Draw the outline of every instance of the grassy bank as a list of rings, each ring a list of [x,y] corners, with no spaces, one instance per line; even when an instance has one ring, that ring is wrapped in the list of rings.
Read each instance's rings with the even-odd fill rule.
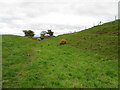
[[[118,49],[118,21],[113,21],[115,22],[110,22],[102,25],[93,27],[89,29],[74,33],[69,34],[61,35],[57,37],[51,37],[41,41],[33,40],[29,38],[19,36],[9,35],[4,35],[2,36],[3,40],[2,39],[3,51],[3,88],[11,88],[9,87],[18,88],[71,88],[117,88],[118,86],[118,53],[117,55]],[[65,45],[59,45],[59,41],[62,39],[65,39],[69,42]]]

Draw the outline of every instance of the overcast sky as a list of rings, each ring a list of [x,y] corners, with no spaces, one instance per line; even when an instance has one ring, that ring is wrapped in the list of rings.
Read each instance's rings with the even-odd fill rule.
[[[85,29],[85,27],[88,28],[98,24],[101,20],[104,24],[106,22],[113,21],[116,15],[117,17],[118,15],[118,1],[120,0],[0,0],[0,34],[8,34],[23,35],[22,29],[23,30],[30,30],[28,29],[35,31],[35,34],[39,35],[40,32],[44,30],[52,29],[55,33],[55,35],[57,35],[70,32],[79,31]]]

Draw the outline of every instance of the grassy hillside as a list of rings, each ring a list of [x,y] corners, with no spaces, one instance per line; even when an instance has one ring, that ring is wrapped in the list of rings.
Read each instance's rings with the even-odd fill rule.
[[[1,44],[0,49],[0,89],[2,89],[2,36],[0,36],[0,46]]]
[[[33,40],[25,37],[16,36],[12,35],[3,35],[2,46],[3,44],[3,88],[57,88],[109,88],[117,88],[118,86],[118,54],[117,56],[118,48],[118,21],[113,21],[115,22],[110,22],[102,25],[93,27],[89,29],[74,33],[62,35],[55,37],[48,38],[44,40],[40,41]],[[62,39],[65,39],[69,42],[65,45],[59,45],[59,41]]]

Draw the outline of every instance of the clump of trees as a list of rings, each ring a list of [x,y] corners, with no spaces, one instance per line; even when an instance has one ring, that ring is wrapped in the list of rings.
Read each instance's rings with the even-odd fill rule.
[[[53,36],[53,33],[55,33],[50,30],[47,31],[43,31],[40,33],[40,37],[38,37],[42,39],[41,40],[47,37]],[[26,37],[31,37],[31,38],[35,35],[33,31],[31,30],[23,30],[24,33]]]
[[[26,37],[33,37],[35,35],[33,31],[31,30],[23,30],[24,33]]]
[[[43,31],[41,32],[40,35],[42,39],[47,38],[45,37],[53,36],[53,33],[55,33],[50,30],[47,31],[49,32]]]

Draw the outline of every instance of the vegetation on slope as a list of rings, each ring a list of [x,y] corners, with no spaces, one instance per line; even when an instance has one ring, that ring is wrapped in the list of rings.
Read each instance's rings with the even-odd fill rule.
[[[117,48],[118,44],[118,21],[115,21],[111,22],[101,25],[96,26],[89,29],[74,33],[70,34],[61,35],[55,39],[59,39],[58,40],[63,38],[69,41],[69,45],[74,46],[80,49],[85,50],[93,51],[94,52],[102,55],[107,56],[110,58],[118,58],[118,55],[116,54],[118,51],[118,46]]]
[[[107,23],[99,26],[96,26],[92,28],[71,34],[61,35],[57,37],[51,37],[41,41],[32,40],[32,39],[25,37],[16,36],[10,35],[3,35],[3,42],[2,40],[3,46],[3,88],[57,88],[66,88],[64,87],[71,88],[117,88],[118,86],[118,60],[117,56],[118,46],[118,21],[114,21],[114,22]],[[64,45],[59,45],[59,41],[62,39],[66,39],[68,43]]]

